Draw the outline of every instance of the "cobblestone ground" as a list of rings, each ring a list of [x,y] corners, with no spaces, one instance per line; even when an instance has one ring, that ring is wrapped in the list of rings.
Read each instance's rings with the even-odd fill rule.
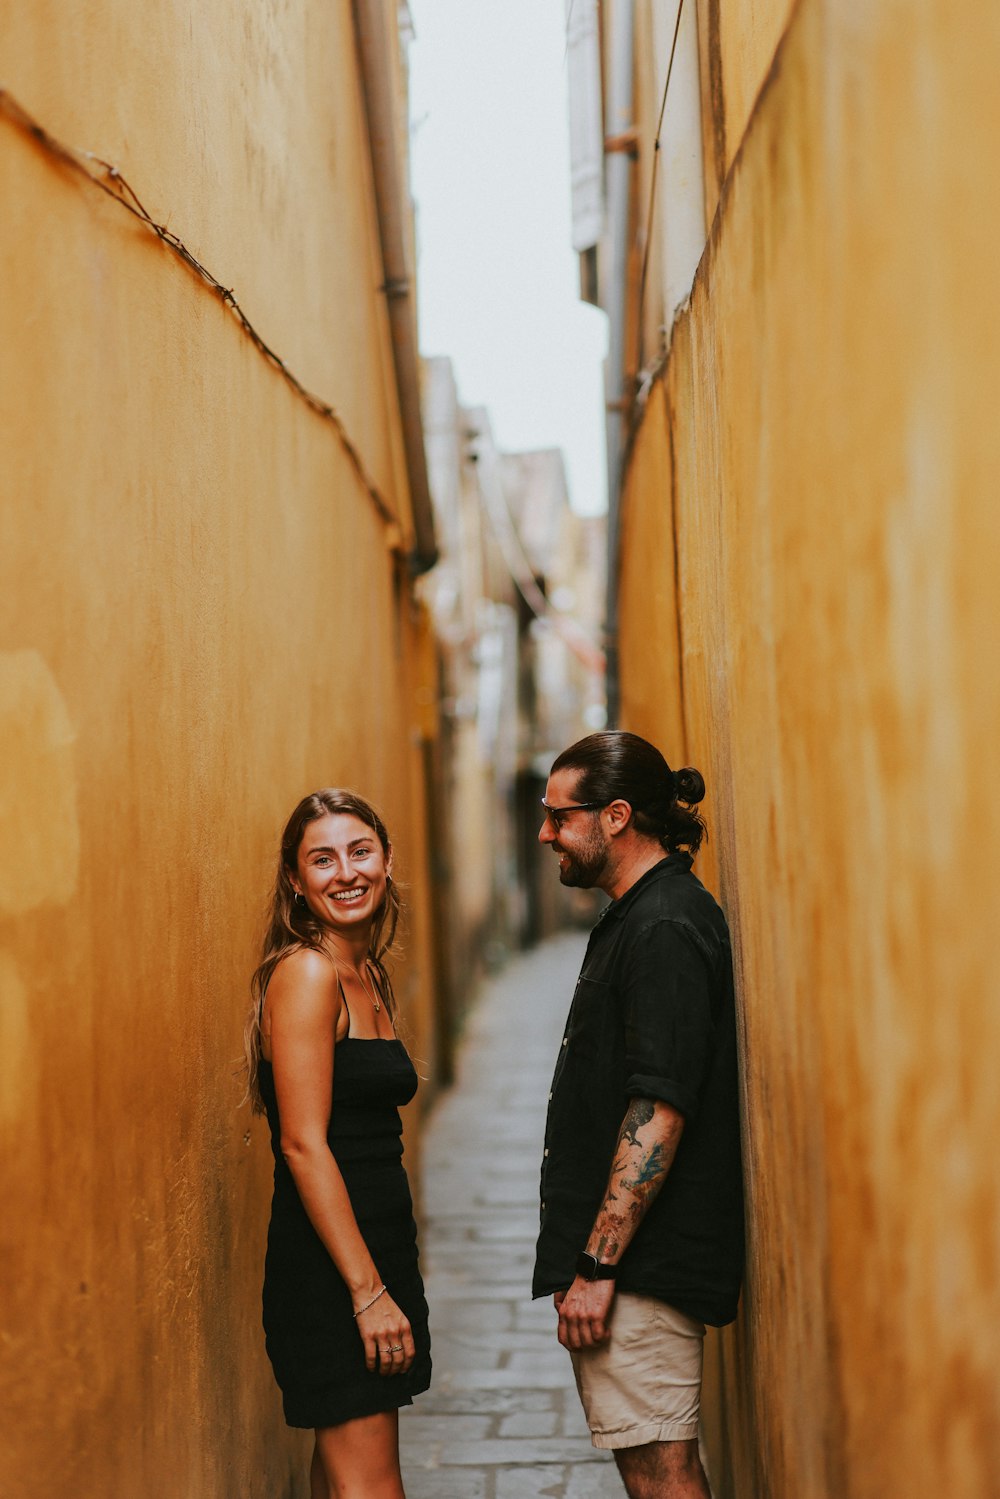
[[[515,959],[484,989],[470,1018],[460,1055],[456,1085],[435,1106],[424,1137],[421,1253],[431,1315],[434,1374],[432,1389],[401,1414],[401,1446],[407,1499],[622,1499],[624,1492],[611,1455],[593,1450],[580,1412],[568,1354],[557,1344],[552,1300],[530,1301],[530,1283],[538,1215],[538,1173],[548,1088],[568,1006],[583,955],[585,937],[575,934],[558,937]]]

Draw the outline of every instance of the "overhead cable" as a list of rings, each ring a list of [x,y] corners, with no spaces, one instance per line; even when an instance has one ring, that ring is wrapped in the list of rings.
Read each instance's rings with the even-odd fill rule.
[[[654,141],[654,154],[651,170],[650,192],[647,214],[645,241],[639,291],[637,325],[640,341],[642,330],[642,320],[652,233],[652,223],[655,201],[658,170],[661,146],[661,133],[685,0],[679,0],[676,19]]]
[[[344,451],[366,494],[383,522],[394,529],[399,527],[399,517],[386,501],[366,468],[359,450],[334,407],[307,389],[286,363],[265,341],[252,323],[232,291],[201,262],[175,232],[152,217],[120,170],[91,151],[74,148],[60,141],[34,119],[8,91],[0,86],[0,114],[39,145],[46,153],[105,194],[116,204],[142,223],[215,294],[230,311],[261,356],[276,370],[299,398],[312,410],[334,428]]]

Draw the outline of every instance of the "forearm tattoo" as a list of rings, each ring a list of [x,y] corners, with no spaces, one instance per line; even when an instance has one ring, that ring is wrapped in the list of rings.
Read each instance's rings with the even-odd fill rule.
[[[619,1146],[624,1142],[634,1146],[638,1145],[637,1134],[639,1129],[653,1119],[655,1111],[653,1102],[648,1099],[637,1098],[630,1101],[619,1135]]]
[[[614,1259],[626,1248],[664,1181],[676,1151],[681,1126],[675,1125],[664,1132],[661,1126],[652,1131],[645,1129],[656,1117],[656,1107],[650,1099],[634,1099],[630,1102],[620,1130],[607,1190],[591,1236],[590,1247],[599,1259]]]

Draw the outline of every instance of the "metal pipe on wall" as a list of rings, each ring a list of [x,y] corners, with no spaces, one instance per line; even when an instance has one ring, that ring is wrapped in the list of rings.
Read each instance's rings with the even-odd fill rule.
[[[360,64],[374,182],[384,279],[382,289],[386,295],[415,539],[409,561],[414,574],[430,570],[438,558],[424,444],[413,276],[409,264],[402,211],[407,196],[397,148],[397,102],[389,60],[389,37],[383,0],[353,0],[354,27]]]
[[[606,193],[609,243],[606,304],[609,323],[608,353],[605,368],[606,425],[608,488],[606,631],[607,677],[607,711],[609,727],[617,724],[620,706],[618,647],[618,615],[620,532],[620,497],[623,449],[623,417],[627,399],[624,382],[630,207],[633,166],[632,154],[618,147],[606,156]],[[610,60],[606,138],[629,138],[633,127],[634,0],[615,0],[611,14]]]

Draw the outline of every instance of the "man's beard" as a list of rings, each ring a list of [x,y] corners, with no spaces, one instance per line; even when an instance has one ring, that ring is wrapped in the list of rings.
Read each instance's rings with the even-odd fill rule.
[[[607,843],[599,831],[595,830],[588,838],[586,844],[573,853],[560,846],[559,852],[568,862],[564,868],[561,864],[559,871],[560,881],[564,886],[578,888],[591,888],[596,885],[608,862]]]

